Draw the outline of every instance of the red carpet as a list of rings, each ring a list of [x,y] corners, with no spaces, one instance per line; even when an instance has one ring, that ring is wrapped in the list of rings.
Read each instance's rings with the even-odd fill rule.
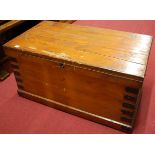
[[[34,102],[28,100],[23,98],[19,97],[17,93],[17,89],[15,81],[13,73],[9,78],[2,82],[0,82],[0,133],[124,133],[105,126],[74,116]],[[143,90],[143,94],[142,99],[139,110],[135,128],[133,133],[155,133],[155,87],[154,83],[155,73],[155,42],[153,42],[147,69],[146,76],[144,81]],[[155,21],[76,21],[75,24],[102,27],[113,29],[139,33],[151,35],[155,37]]]

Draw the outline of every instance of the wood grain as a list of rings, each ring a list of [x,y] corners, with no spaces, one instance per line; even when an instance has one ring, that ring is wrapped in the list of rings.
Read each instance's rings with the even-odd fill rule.
[[[49,21],[44,21],[4,45],[4,50],[12,58],[12,64],[17,82],[19,94],[24,97],[67,112],[89,119],[93,121],[107,125],[114,128],[128,132],[132,131],[136,117],[136,115],[140,101],[140,96],[149,54],[152,37],[145,35],[136,34],[112,30],[78,26],[74,25]]]
[[[0,33],[4,32],[12,28],[13,27],[18,26],[16,25],[21,25],[19,24],[26,22],[23,20],[12,20],[10,21],[9,21],[0,26]]]
[[[120,72],[126,74],[130,74],[134,76],[138,76],[143,78],[146,69],[146,65],[152,38],[150,36],[131,33],[97,28],[85,27],[79,26],[72,24],[59,23],[50,21],[44,21],[39,24],[27,32],[17,37],[16,39],[9,42],[5,45],[14,48],[16,48],[21,51],[25,50],[33,53],[37,53],[43,55],[47,55],[53,57],[59,57],[68,60],[83,64],[88,64],[86,65],[94,66],[117,72]]]

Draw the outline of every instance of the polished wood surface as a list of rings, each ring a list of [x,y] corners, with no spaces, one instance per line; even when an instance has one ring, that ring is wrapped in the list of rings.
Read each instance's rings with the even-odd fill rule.
[[[12,59],[11,63],[14,71],[18,87],[18,91],[20,95],[33,100],[58,109],[86,118],[96,122],[104,124],[114,128],[128,132],[132,131],[134,124],[140,100],[141,91],[150,48],[151,40],[150,36],[111,30],[77,26],[75,25],[60,23],[49,21],[44,21],[4,45],[4,50]]]
[[[72,24],[59,23],[50,21],[43,21],[32,29],[25,33],[19,36],[14,40],[10,41],[6,46],[19,49],[21,51],[25,50],[30,52],[53,57],[59,57],[66,60],[70,60],[76,62],[80,64],[87,64],[87,65],[99,67],[104,69],[122,73],[140,77],[144,77],[145,70],[150,47],[152,38],[151,36],[143,35],[138,34],[112,30],[89,27],[85,27],[79,26]]]
[[[41,21],[33,20],[12,20],[10,21],[3,21],[1,25],[0,26],[0,45],[1,45],[5,43],[11,39],[22,33],[28,29],[39,23]]]
[[[0,19],[0,80],[4,80],[7,76],[8,78],[9,73],[11,70],[9,66],[9,64],[7,60],[8,60],[8,58],[5,54],[2,48],[2,45],[11,39],[22,33],[33,26],[40,22],[41,21],[34,21],[28,20],[30,21],[22,20],[3,20],[1,21]]]
[[[0,25],[2,25],[7,22],[9,22],[9,20],[0,20]]]
[[[24,20],[12,20],[10,21],[9,21],[0,26],[0,33],[1,33],[8,30],[13,27],[25,22]]]
[[[7,31],[11,31],[11,29],[13,29],[17,26],[23,23],[23,21],[19,21],[17,20],[13,21],[5,20],[0,20],[0,81],[1,81],[5,79],[9,76],[9,72],[8,71],[4,66],[6,66],[6,61],[7,63],[8,58],[5,54],[1,46],[2,45],[7,42],[10,38],[11,36],[12,35],[12,37],[14,33],[11,32],[7,33],[9,32]],[[12,34],[10,34],[10,33],[12,33]],[[11,35],[10,36],[9,35],[9,34]]]

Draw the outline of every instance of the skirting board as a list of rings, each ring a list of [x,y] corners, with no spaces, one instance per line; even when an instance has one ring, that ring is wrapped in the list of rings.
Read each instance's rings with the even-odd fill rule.
[[[109,127],[115,128],[115,129],[123,131],[127,133],[131,133],[133,128],[133,126],[127,125],[110,119],[93,114],[85,111],[80,110],[70,106],[62,104],[58,102],[36,95],[30,93],[22,90],[18,90],[18,94],[23,97],[37,102],[48,106],[65,112],[81,117],[91,121],[105,125]]]

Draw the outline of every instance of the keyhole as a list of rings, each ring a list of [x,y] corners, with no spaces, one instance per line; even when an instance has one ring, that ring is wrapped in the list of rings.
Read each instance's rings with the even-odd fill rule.
[[[64,68],[64,63],[61,63],[59,64],[60,68]]]

